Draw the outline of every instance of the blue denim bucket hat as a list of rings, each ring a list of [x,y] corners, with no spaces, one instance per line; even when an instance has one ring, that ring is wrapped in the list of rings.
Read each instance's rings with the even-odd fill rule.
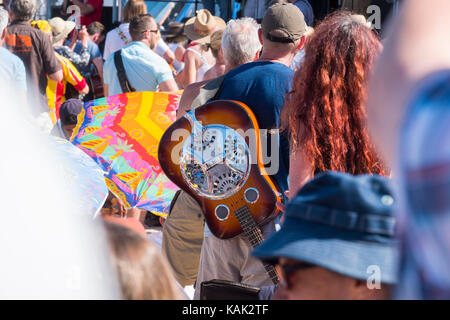
[[[289,258],[316,265],[346,276],[366,281],[377,269],[382,283],[391,284],[396,283],[398,253],[397,242],[394,235],[395,219],[393,215],[394,195],[388,179],[375,175],[367,175],[353,176],[348,174],[328,171],[318,175],[304,186],[286,207],[285,220],[280,230],[272,235],[253,251],[253,255],[263,260],[277,261],[279,257]]]

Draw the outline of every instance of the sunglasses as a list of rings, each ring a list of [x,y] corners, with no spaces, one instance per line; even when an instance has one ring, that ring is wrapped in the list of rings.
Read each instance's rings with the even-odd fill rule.
[[[305,270],[317,267],[316,265],[308,263],[302,262],[298,262],[300,263],[285,265],[278,265],[282,278],[285,283],[287,287],[287,289],[292,289],[293,287],[293,282],[292,278],[297,272],[301,270]]]

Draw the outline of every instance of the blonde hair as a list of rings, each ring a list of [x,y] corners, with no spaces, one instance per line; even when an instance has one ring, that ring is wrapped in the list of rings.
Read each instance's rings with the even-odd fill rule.
[[[130,22],[133,17],[142,14],[146,14],[147,12],[147,6],[143,0],[129,0],[126,4],[123,10],[123,23]]]
[[[112,222],[104,221],[109,241],[110,252],[113,268],[116,269],[122,291],[123,298],[127,300],[176,300],[183,299],[180,289],[177,285],[170,266],[157,247],[153,243],[136,232],[124,226]]]
[[[222,30],[218,30],[212,33],[211,37],[210,38],[210,47],[213,55],[217,60],[221,47],[222,37],[224,32],[223,28]]]

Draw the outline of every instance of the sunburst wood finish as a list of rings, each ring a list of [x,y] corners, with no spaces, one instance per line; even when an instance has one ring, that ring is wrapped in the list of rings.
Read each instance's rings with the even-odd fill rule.
[[[158,152],[159,162],[164,172],[175,184],[188,193],[198,202],[202,209],[209,228],[214,235],[223,239],[231,238],[240,234],[245,231],[243,227],[236,217],[236,211],[244,208],[248,209],[257,225],[261,226],[273,219],[278,213],[276,202],[281,200],[276,186],[272,179],[267,175],[262,162],[262,157],[259,127],[255,117],[250,109],[245,105],[236,101],[228,101],[218,100],[195,109],[196,119],[204,126],[216,124],[221,124],[236,130],[245,140],[251,153],[259,155],[257,163],[253,160],[248,178],[238,192],[228,198],[218,200],[203,198],[192,190],[182,176],[179,161],[181,149],[187,135],[174,139],[179,129],[184,129],[184,132],[190,133],[193,129],[189,121],[184,117],[179,119],[167,129],[160,141]],[[220,221],[215,214],[215,208],[221,204],[227,205],[230,210],[230,214],[226,220]],[[256,188],[259,192],[259,199],[254,203],[249,203],[244,198],[244,192],[249,188]],[[253,245],[257,245],[260,241],[259,236],[255,234],[255,239],[248,238]],[[249,141],[256,141],[256,151],[251,150],[252,146]],[[250,233],[250,237],[254,231],[246,230],[246,234]],[[175,155],[172,160],[172,152]],[[246,133],[246,137],[241,134]]]

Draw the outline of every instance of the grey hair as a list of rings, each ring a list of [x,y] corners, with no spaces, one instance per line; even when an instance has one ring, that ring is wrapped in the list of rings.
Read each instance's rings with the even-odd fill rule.
[[[22,21],[27,21],[31,20],[34,16],[36,11],[36,0],[12,0],[9,7],[13,14],[15,19]]]
[[[241,19],[231,20],[227,23],[222,39],[222,49],[224,57],[226,63],[232,66],[236,66],[253,61],[257,53],[261,48],[258,35],[259,25],[253,18],[246,17]]]
[[[7,27],[8,21],[8,13],[5,9],[1,8],[0,9],[0,37],[1,35],[6,27]]]

